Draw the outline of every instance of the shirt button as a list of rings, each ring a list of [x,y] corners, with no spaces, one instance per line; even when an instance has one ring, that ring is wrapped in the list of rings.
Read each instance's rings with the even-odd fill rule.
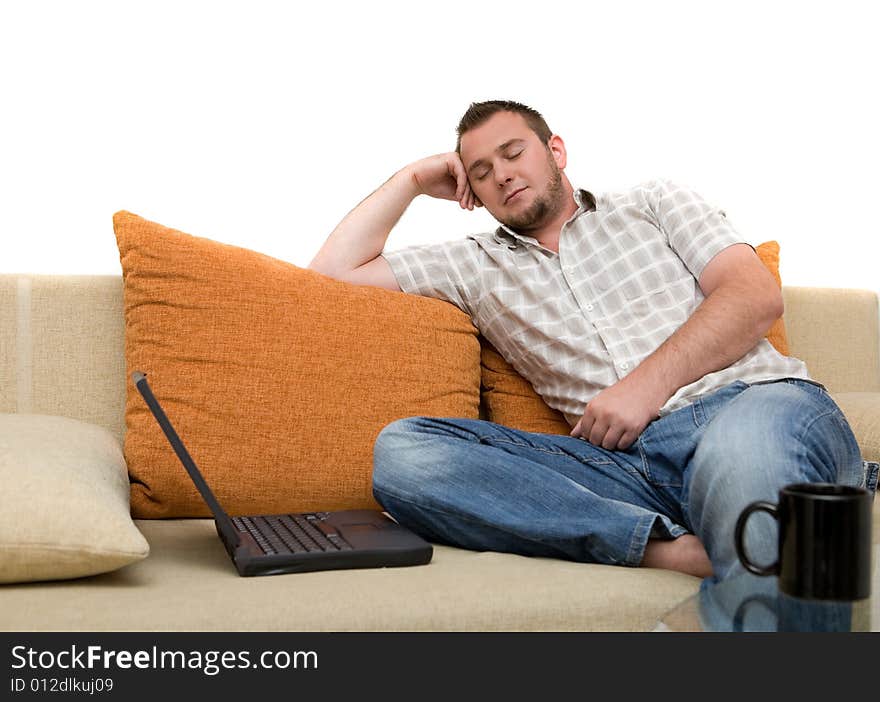
[[[627,370],[629,368],[629,364],[626,362],[620,364],[620,368],[623,370]]]
[[[589,304],[585,306],[587,311],[592,311],[594,308],[595,307],[591,304]]]

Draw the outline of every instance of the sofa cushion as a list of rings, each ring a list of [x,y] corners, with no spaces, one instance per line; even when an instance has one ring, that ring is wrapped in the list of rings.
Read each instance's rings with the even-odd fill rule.
[[[651,630],[666,611],[698,590],[700,579],[666,570],[579,563],[490,552],[479,552],[437,545],[430,564],[415,567],[354,569],[244,578],[238,576],[210,520],[138,520],[153,549],[149,559],[123,570],[49,590],[35,585],[22,585],[3,592],[0,630],[111,631],[605,631]]]
[[[477,418],[479,410],[479,343],[469,317],[446,302],[342,282],[248,250],[185,234],[122,211],[113,216],[124,280],[126,370],[146,372],[151,387],[225,510],[233,514],[379,507],[371,495],[372,445],[385,424],[405,416],[424,415]],[[210,513],[132,383],[127,386],[125,453],[132,483],[132,512],[139,517],[206,516]]]
[[[481,359],[481,395],[484,419],[524,431],[561,434],[570,434],[571,428],[561,413],[547,406],[528,381],[521,377],[487,340],[480,338],[482,348]],[[769,241],[755,247],[759,258],[781,286],[779,270],[779,244],[775,241]],[[779,352],[788,355],[788,342],[783,318],[778,318],[765,336]]]
[[[74,578],[112,571],[147,556],[148,544],[132,521],[129,511],[129,486],[121,447],[111,433],[102,427],[65,417],[24,414],[0,414],[0,583]]]

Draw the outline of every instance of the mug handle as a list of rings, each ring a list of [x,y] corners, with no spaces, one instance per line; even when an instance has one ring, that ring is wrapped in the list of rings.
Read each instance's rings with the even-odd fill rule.
[[[739,516],[735,528],[735,546],[738,558],[746,569],[753,574],[761,576],[775,575],[779,574],[779,563],[778,559],[770,565],[763,567],[756,565],[749,560],[745,552],[744,539],[744,533],[747,520],[752,513],[758,511],[765,511],[778,521],[778,508],[774,503],[759,501],[748,505]]]

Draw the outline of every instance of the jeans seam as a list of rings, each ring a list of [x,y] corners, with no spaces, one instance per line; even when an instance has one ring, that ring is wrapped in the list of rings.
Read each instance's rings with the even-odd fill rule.
[[[698,427],[705,423],[705,410],[703,405],[702,398],[697,398],[692,404],[692,411],[694,423]]]
[[[527,536],[523,536],[522,534],[504,529],[494,524],[467,516],[463,516],[459,513],[451,513],[433,506],[427,506],[410,498],[393,493],[383,489],[378,489],[374,487],[372,492],[383,494],[400,501],[424,510],[430,510],[434,512],[480,526],[496,530],[507,535],[511,536],[544,546],[552,546],[552,543]],[[613,563],[617,563],[617,559],[609,558],[606,554],[606,558]]]
[[[637,442],[639,453],[642,460],[642,464],[644,472],[642,476],[648,483],[652,483],[649,477],[650,473],[647,460],[646,452],[645,452],[643,440],[640,438]]]
[[[510,439],[494,437],[490,435],[488,436],[483,436],[479,437],[480,442],[483,442],[485,438],[491,440],[491,443],[502,443],[540,451],[554,455],[567,455],[565,452],[547,449],[539,447],[523,442]]]
[[[646,452],[644,446],[643,440],[639,439],[638,444],[639,453],[641,458],[644,472],[640,475],[648,483],[655,487],[679,488],[683,486],[683,480],[677,483],[669,483],[656,480],[652,477]]]
[[[818,396],[824,394],[828,394],[827,388],[822,384],[817,381],[801,378],[782,378],[781,381],[799,388],[804,384],[820,389],[822,392],[814,393]],[[768,384],[777,381],[767,381]],[[759,385],[763,383],[755,383]]]
[[[820,420],[833,415],[835,410],[830,409],[825,412],[815,417],[802,429],[801,433],[796,439],[795,443],[799,448],[799,455],[801,459],[806,460],[806,455],[804,452],[805,446],[804,439],[814,424]]]
[[[877,462],[864,460],[863,463],[863,474],[862,479],[864,484],[859,486],[872,491],[872,499],[876,494],[878,473],[880,473],[880,466]]]
[[[633,534],[624,564],[630,566],[639,566],[644,558],[644,551],[647,546],[654,524],[659,517],[656,513],[653,515],[648,515],[640,520]],[[635,558],[635,554],[640,544],[642,557],[638,562],[634,562]],[[643,524],[648,520],[647,530]]]
[[[844,416],[838,405],[830,395],[825,387],[820,384],[801,379],[788,379],[781,381],[796,388],[812,397],[817,398],[825,404],[831,404],[831,410]],[[811,391],[803,387],[804,384],[816,388],[816,391]]]
[[[832,417],[837,420],[843,422],[844,426],[849,427],[848,422],[840,409],[826,393],[815,395],[818,397],[824,395],[827,399],[831,401],[834,406],[830,408],[822,414],[815,417],[809,424],[805,426],[801,434],[798,438],[797,442],[802,448],[805,444],[804,439],[815,423],[828,417]],[[840,466],[834,466],[837,472],[835,477],[839,477]],[[861,450],[858,448],[859,458],[861,463]]]
[[[798,443],[802,444],[804,438],[816,422],[829,416],[842,415],[841,411],[837,408],[831,408],[822,414],[817,416],[804,427],[801,434],[798,438]]]

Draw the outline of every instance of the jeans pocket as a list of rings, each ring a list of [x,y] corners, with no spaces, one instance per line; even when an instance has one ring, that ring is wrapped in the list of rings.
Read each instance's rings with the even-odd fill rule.
[[[713,419],[716,414],[731,400],[737,395],[748,388],[750,385],[742,381],[735,381],[715,391],[703,396],[694,401],[691,408],[693,415],[693,420],[696,426],[700,427],[706,424]]]
[[[781,381],[797,388],[807,394],[832,410],[845,423],[849,426],[845,416],[842,410],[827,390],[824,385],[811,380],[791,378],[786,378]]]
[[[681,488],[683,484],[683,476],[684,466],[671,462],[653,451],[651,447],[640,440],[639,445],[642,461],[642,477],[650,484],[657,487],[672,488]]]

